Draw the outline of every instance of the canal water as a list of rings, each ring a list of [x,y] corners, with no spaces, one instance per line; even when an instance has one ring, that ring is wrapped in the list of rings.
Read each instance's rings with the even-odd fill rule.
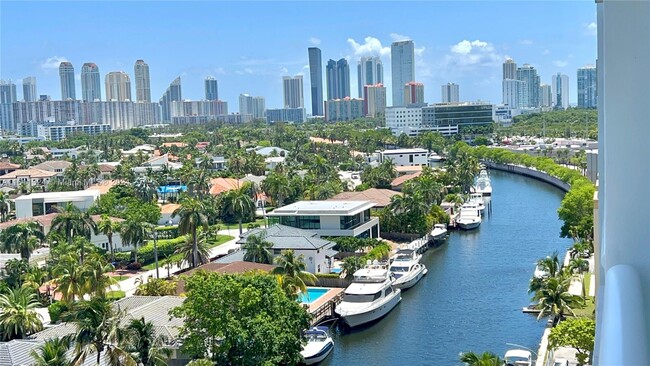
[[[335,344],[334,353],[324,361],[323,365],[459,365],[459,353],[467,351],[481,352],[490,351],[502,356],[508,348],[517,348],[506,343],[513,343],[537,350],[545,322],[536,320],[535,316],[521,313],[521,308],[529,304],[530,297],[526,290],[537,260],[556,251],[563,252],[571,246],[570,240],[559,238],[561,224],[556,213],[564,193],[543,182],[509,173],[490,171],[493,190],[491,216],[486,213],[480,227],[472,232],[453,231],[445,244],[436,250],[425,252],[421,261],[428,267],[428,274],[414,287],[402,293],[402,302],[389,314],[377,323],[361,329],[332,331]]]

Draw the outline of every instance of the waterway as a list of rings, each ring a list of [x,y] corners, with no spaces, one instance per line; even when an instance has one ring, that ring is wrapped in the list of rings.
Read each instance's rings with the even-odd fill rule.
[[[527,288],[537,260],[555,251],[564,252],[571,244],[570,240],[559,238],[561,224],[556,213],[563,195],[560,190],[540,181],[504,172],[490,171],[493,189],[491,216],[486,213],[479,229],[469,232],[453,231],[445,244],[436,250],[426,252],[421,260],[430,271],[416,286],[402,293],[402,302],[389,314],[377,323],[365,328],[350,330],[333,330],[335,350],[323,365],[459,365],[459,353],[467,351],[481,352],[490,351],[502,356],[512,343],[537,350],[545,323],[520,311],[530,300]]]

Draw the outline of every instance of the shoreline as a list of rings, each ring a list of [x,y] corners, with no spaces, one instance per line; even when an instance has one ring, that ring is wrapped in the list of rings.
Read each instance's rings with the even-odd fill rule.
[[[490,161],[481,161],[490,169],[498,170],[525,176],[531,178],[545,182],[561,190],[566,193],[570,190],[570,184],[563,181],[558,178],[541,171],[532,168],[516,165],[492,162]]]

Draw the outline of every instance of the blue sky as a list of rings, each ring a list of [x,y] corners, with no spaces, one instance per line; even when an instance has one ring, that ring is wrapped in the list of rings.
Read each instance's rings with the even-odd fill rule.
[[[134,90],[133,65],[136,59],[144,59],[150,66],[152,100],[157,101],[173,79],[180,74],[184,99],[203,99],[203,79],[210,74],[219,80],[219,98],[228,101],[230,113],[237,111],[239,93],[265,96],[267,108],[282,107],[282,75],[305,74],[305,105],[310,105],[307,47],[316,45],[322,49],[323,61],[347,57],[351,66],[352,95],[356,96],[356,62],[363,55],[380,55],[384,64],[384,78],[390,100],[390,42],[406,38],[413,39],[416,46],[416,80],[425,84],[425,101],[440,102],[440,85],[451,81],[460,84],[460,99],[501,102],[501,62],[510,56],[519,64],[528,63],[538,68],[542,82],[550,84],[551,74],[562,72],[570,77],[570,103],[576,102],[576,69],[586,64],[594,64],[596,56],[595,2],[579,1],[515,2],[424,1],[414,2],[209,2],[95,2],[31,2],[0,1],[0,78],[13,80],[17,84],[18,98],[22,97],[21,79],[29,75],[37,78],[38,92],[60,99],[58,62],[64,59],[72,62],[78,75],[84,62],[96,62],[103,78],[107,72],[122,70],[130,74]],[[82,94],[77,80],[77,98]]]

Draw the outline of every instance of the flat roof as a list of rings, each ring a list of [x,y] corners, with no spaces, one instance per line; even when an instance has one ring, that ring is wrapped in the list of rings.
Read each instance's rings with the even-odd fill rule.
[[[380,152],[384,155],[391,154],[389,155],[398,154],[421,153],[428,153],[428,150],[420,148],[413,148],[409,149],[401,149],[385,150]]]
[[[16,198],[15,201],[29,200],[38,199],[44,199],[53,201],[60,199],[72,199],[86,197],[92,197],[96,198],[100,196],[100,192],[97,190],[91,189],[89,190],[72,191],[58,192],[49,192],[33,193],[26,195],[21,196]]]
[[[290,215],[297,216],[311,215],[324,216],[330,216],[353,215],[371,208],[375,206],[375,202],[365,201],[300,201],[283,207],[277,208],[273,211],[267,214],[267,216],[286,216]]]

